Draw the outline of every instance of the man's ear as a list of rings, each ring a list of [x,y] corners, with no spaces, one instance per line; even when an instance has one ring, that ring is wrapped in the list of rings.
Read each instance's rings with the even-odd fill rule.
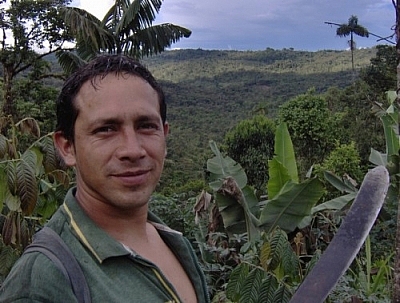
[[[169,133],[169,125],[166,121],[163,126],[164,135],[165,139],[166,139]],[[164,157],[168,156],[167,155],[167,148],[165,148],[165,153]]]
[[[64,162],[67,166],[74,166],[76,163],[75,152],[74,145],[70,140],[66,139],[62,132],[58,131],[53,134],[53,141],[56,148],[59,154],[62,158]]]

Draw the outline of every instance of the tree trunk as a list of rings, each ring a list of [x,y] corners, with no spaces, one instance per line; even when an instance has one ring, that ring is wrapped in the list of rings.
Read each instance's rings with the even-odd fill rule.
[[[355,50],[354,43],[353,32],[351,32],[350,35],[351,35],[350,42],[351,58],[352,70],[354,76],[355,71],[354,62],[354,48]]]
[[[6,117],[11,115],[12,116],[15,114],[12,90],[13,72],[5,65],[3,65],[3,97],[2,112],[2,116]]]

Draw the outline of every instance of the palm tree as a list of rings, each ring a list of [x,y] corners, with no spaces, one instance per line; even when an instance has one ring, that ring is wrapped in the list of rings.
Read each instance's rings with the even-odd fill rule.
[[[104,53],[125,54],[139,59],[145,56],[149,56],[160,53],[183,37],[187,38],[192,34],[189,29],[169,23],[153,25],[155,18],[161,7],[163,0],[120,0],[116,0],[105,15],[102,20],[100,20],[85,10],[74,7],[65,7],[62,12],[68,28],[76,39],[76,52],[62,52],[58,53],[59,62],[66,72],[72,72],[76,67],[92,58],[100,53]]]
[[[358,20],[357,16],[352,15],[349,19],[347,24],[340,24],[338,28],[337,29],[336,34],[340,37],[346,37],[350,35],[349,45],[350,47],[352,59],[352,69],[354,72],[354,54],[353,54],[356,47],[356,46],[353,35],[355,34],[362,37],[369,37],[369,33],[367,29],[364,27],[358,24]]]

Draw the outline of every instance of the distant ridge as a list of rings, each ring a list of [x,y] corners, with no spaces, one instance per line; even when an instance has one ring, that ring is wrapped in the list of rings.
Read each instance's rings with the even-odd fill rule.
[[[206,155],[210,153],[208,142],[212,139],[221,144],[225,133],[239,122],[261,111],[271,118],[275,117],[279,106],[290,99],[312,88],[321,93],[334,86],[343,88],[351,84],[354,78],[351,68],[351,54],[347,51],[327,50],[312,52],[289,49],[277,50],[269,48],[263,51],[225,51],[196,49],[167,51],[153,57],[143,59],[144,64],[149,68],[165,89],[168,106],[168,119],[171,126],[171,134],[168,140],[169,149],[166,174],[162,177],[169,180],[172,174],[182,174],[185,181],[201,176]],[[356,72],[369,65],[376,52],[375,48],[359,49],[354,53]]]

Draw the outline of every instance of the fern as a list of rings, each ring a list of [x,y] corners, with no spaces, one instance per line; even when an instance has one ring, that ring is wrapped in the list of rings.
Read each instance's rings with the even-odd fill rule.
[[[300,264],[299,260],[297,256],[292,249],[288,241],[286,241],[286,248],[282,251],[281,260],[282,269],[285,274],[285,276],[289,276],[291,278],[295,277],[300,271]]]
[[[270,241],[271,249],[271,253],[270,270],[273,270],[277,268],[281,262],[282,258],[283,253],[284,254],[288,247],[288,241],[287,236],[285,232],[278,228],[273,231],[271,240]]]
[[[279,285],[278,281],[277,280],[273,275],[269,274],[268,274],[261,285],[260,290],[259,301],[265,303],[275,303],[274,300],[274,295]]]
[[[240,264],[234,268],[230,275],[228,285],[227,283],[226,292],[226,296],[233,301],[238,301],[240,296],[240,291],[242,287],[246,277],[248,275],[250,267],[248,263],[242,263]]]
[[[262,282],[266,275],[266,273],[262,270],[258,268],[254,268],[245,279],[244,284],[243,282],[243,287],[240,292],[240,298],[239,302],[244,303],[255,303],[259,302],[259,293],[261,289],[261,286]]]
[[[292,294],[288,288],[283,284],[282,283],[276,291],[273,298],[273,302],[280,303],[284,303],[289,302],[289,301],[292,296]]]
[[[268,271],[270,261],[271,251],[272,251],[271,246],[269,242],[265,242],[261,247],[260,252],[260,259],[261,265],[265,271]]]

